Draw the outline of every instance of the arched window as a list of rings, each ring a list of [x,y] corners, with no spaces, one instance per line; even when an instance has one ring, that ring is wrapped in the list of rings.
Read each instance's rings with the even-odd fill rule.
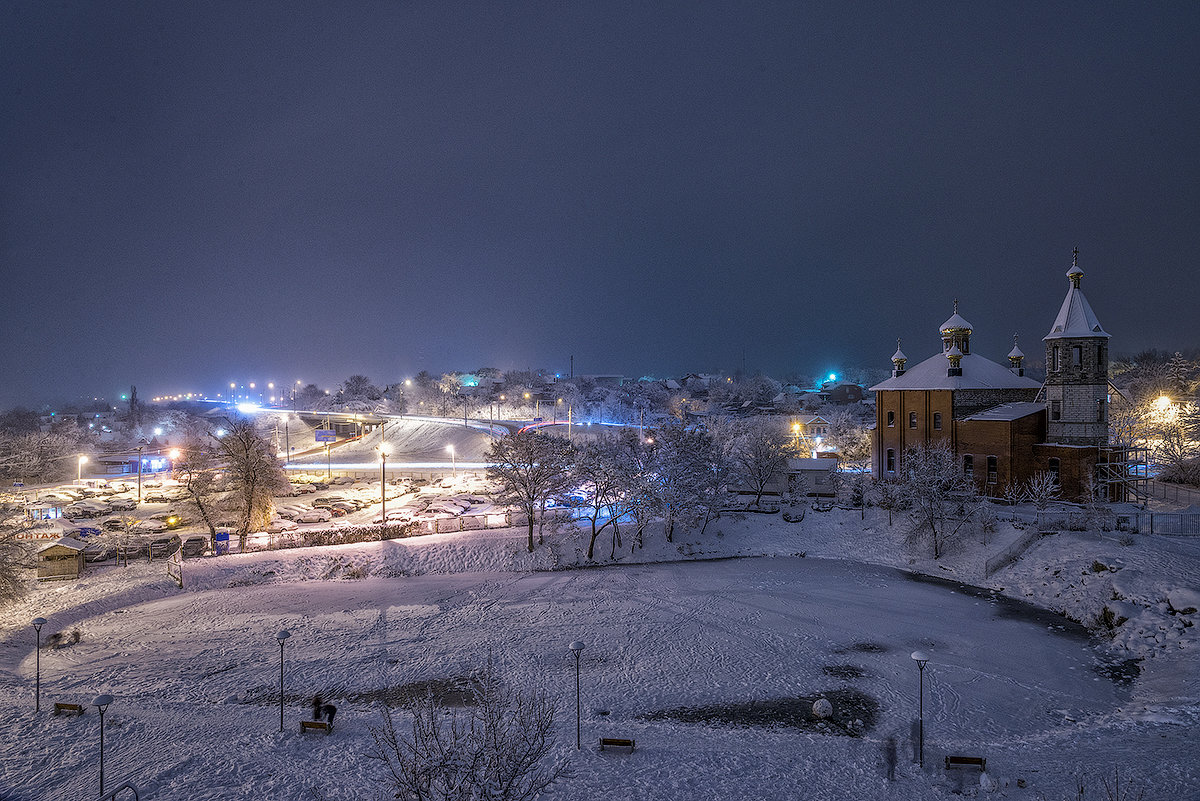
[[[895,411],[887,411],[887,421],[886,425],[889,427],[894,427],[895,423]]]
[[[942,414],[939,412],[935,412],[933,416],[933,426],[934,430],[942,430]]]
[[[917,429],[917,412],[909,412],[909,429]]]
[[[886,454],[886,471],[890,474],[895,473],[895,453],[894,449],[887,449]]]

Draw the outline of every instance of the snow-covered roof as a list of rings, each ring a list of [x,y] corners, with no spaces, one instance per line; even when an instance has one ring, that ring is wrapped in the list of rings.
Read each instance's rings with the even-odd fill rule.
[[[907,358],[898,345],[897,349],[891,360],[894,362],[905,361],[907,360]]]
[[[837,460],[829,458],[793,458],[789,457],[787,461],[789,471],[805,471],[822,470],[831,471],[837,467]]]
[[[945,354],[939,353],[906,370],[903,375],[892,377],[870,388],[871,390],[936,389],[956,390],[971,389],[1039,389],[1041,384],[1031,379],[1015,375],[1007,366],[1003,366],[976,354],[966,354],[961,357],[962,376],[947,376],[948,362]]]
[[[1012,359],[1017,358],[1024,358],[1024,355],[1015,342],[1012,350],[1008,353],[1008,358]]]
[[[1073,285],[1069,289],[1050,331],[1042,340],[1075,337],[1095,337],[1110,338],[1109,334],[1103,330],[1096,316],[1081,289]]]
[[[963,329],[972,330],[973,326],[956,312],[941,325],[940,330],[945,331],[953,329]]]
[[[1034,402],[1020,402],[999,405],[985,410],[965,418],[968,421],[1013,421],[1045,410],[1045,404]]]
[[[39,553],[53,547],[58,546],[64,547],[73,550],[81,551],[87,548],[85,544],[77,540],[68,537],[64,537],[39,549]]]

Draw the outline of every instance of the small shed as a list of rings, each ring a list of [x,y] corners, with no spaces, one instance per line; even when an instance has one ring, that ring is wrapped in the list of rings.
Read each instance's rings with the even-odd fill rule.
[[[807,496],[830,497],[837,495],[834,477],[837,467],[837,460],[833,458],[788,458],[787,477],[789,490],[795,491],[802,486]]]
[[[77,579],[82,572],[85,561],[84,552],[85,544],[66,536],[38,550],[37,575],[39,580],[69,579]]]

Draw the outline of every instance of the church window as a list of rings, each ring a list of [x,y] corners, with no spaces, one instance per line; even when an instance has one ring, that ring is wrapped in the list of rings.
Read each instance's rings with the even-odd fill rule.
[[[939,412],[935,412],[933,416],[933,426],[934,430],[942,430],[942,414]]]
[[[1082,346],[1076,345],[1071,347],[1072,359],[1072,367],[1079,368],[1082,364]]]
[[[909,412],[909,429],[917,429],[917,412]]]
[[[887,449],[886,456],[886,471],[890,474],[895,472],[895,453],[894,449]]]
[[[895,423],[895,411],[887,411],[887,427],[894,427]]]
[[[998,463],[998,458],[995,456],[988,456],[986,464],[987,470],[987,483],[992,484],[997,483]]]
[[[1061,400],[1052,400],[1050,406],[1050,414],[1051,420],[1056,421],[1061,420]]]
[[[968,454],[963,456],[963,471],[966,478],[973,479],[973,456]]]

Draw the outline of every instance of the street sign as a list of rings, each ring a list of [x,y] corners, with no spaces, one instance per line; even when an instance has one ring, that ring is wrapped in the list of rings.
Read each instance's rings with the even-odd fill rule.
[[[315,431],[315,436],[316,442],[323,443],[331,443],[336,441],[336,432],[333,430],[319,429]]]

